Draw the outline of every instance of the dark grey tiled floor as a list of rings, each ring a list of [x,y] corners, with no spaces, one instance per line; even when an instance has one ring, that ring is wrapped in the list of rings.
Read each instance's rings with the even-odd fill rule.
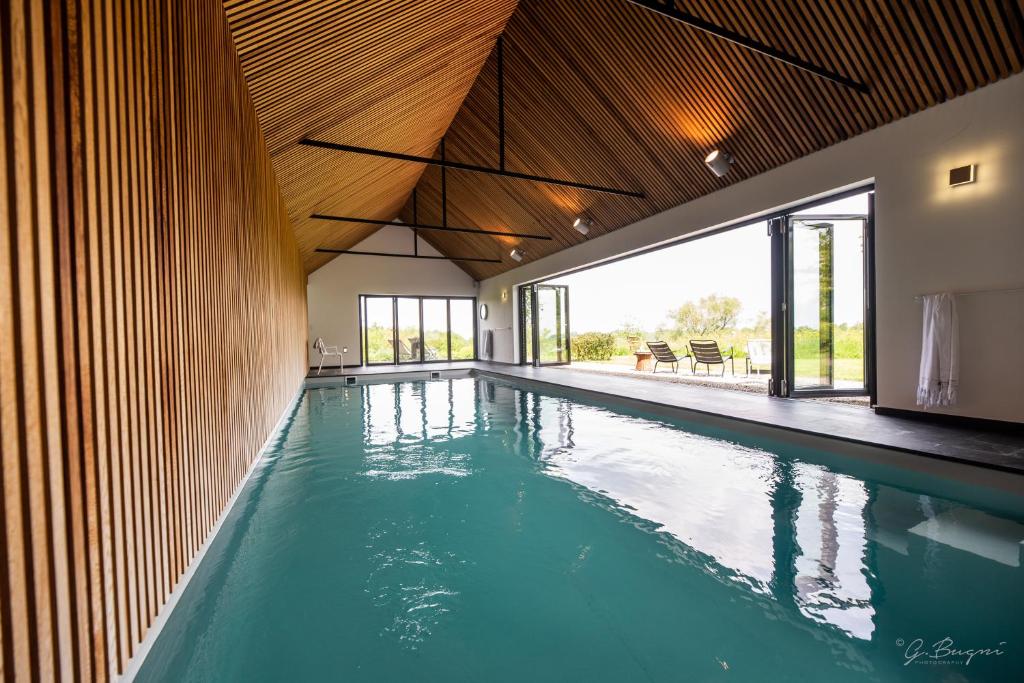
[[[873,411],[860,407],[769,397],[719,389],[649,381],[642,379],[574,371],[563,368],[537,368],[476,361],[472,362],[417,364],[346,369],[344,374],[367,375],[438,370],[472,369],[500,376],[527,379],[567,388],[603,394],[778,427],[805,433],[838,438],[852,442],[934,456],[1024,474],[1024,437],[1020,434],[949,427],[898,417],[877,415]],[[339,371],[325,369],[321,376],[338,376]]]

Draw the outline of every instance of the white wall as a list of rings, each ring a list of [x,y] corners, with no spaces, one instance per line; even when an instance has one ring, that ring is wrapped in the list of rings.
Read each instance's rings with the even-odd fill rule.
[[[492,311],[483,327],[501,328],[513,325],[514,286],[646,247],[873,179],[876,185],[876,228],[878,384],[880,406],[913,410],[920,347],[921,309],[914,296],[924,292],[1024,287],[1024,74],[1016,76],[852,139],[730,187],[482,282],[479,297]],[[942,413],[1024,422],[1024,362],[1024,294],[984,294],[961,298],[961,404]],[[952,188],[947,186],[949,168],[970,163],[978,164],[976,184]],[[507,344],[496,344],[496,360],[514,361],[513,335],[509,332]],[[741,163],[743,150],[731,150]]]
[[[340,255],[308,276],[307,290],[308,312],[308,338],[310,346],[310,363],[314,366],[320,362],[320,355],[312,350],[311,343],[321,335],[328,345],[348,346],[349,352],[345,358],[345,365],[357,364],[359,359],[358,296],[362,294],[390,294],[475,296],[476,292],[474,280],[450,261],[418,260],[372,256]],[[385,227],[352,248],[357,250],[393,253],[411,253],[413,236],[409,228]],[[437,251],[420,239],[419,254],[439,255]],[[337,363],[337,358],[330,358],[328,362]]]

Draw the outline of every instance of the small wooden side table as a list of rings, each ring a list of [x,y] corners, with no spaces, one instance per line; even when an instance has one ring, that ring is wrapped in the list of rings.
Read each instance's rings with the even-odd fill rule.
[[[651,362],[653,354],[649,351],[641,351],[639,350],[633,353],[636,357],[635,371],[647,371],[651,369]]]

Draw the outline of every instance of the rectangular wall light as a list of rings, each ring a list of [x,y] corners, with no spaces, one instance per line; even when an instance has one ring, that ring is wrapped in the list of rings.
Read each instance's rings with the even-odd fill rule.
[[[975,181],[975,164],[971,164],[951,169],[949,172],[949,187],[971,183]]]

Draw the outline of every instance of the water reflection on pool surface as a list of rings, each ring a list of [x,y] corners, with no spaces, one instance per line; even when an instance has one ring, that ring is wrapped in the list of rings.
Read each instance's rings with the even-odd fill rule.
[[[254,474],[140,672],[142,680],[644,680],[837,681],[841,680],[1024,680],[1024,576],[1021,565],[1024,518],[1019,499],[836,456],[685,422],[673,423],[489,380],[467,379],[307,389],[286,432]],[[990,649],[971,658],[928,650],[948,635],[952,649]]]

